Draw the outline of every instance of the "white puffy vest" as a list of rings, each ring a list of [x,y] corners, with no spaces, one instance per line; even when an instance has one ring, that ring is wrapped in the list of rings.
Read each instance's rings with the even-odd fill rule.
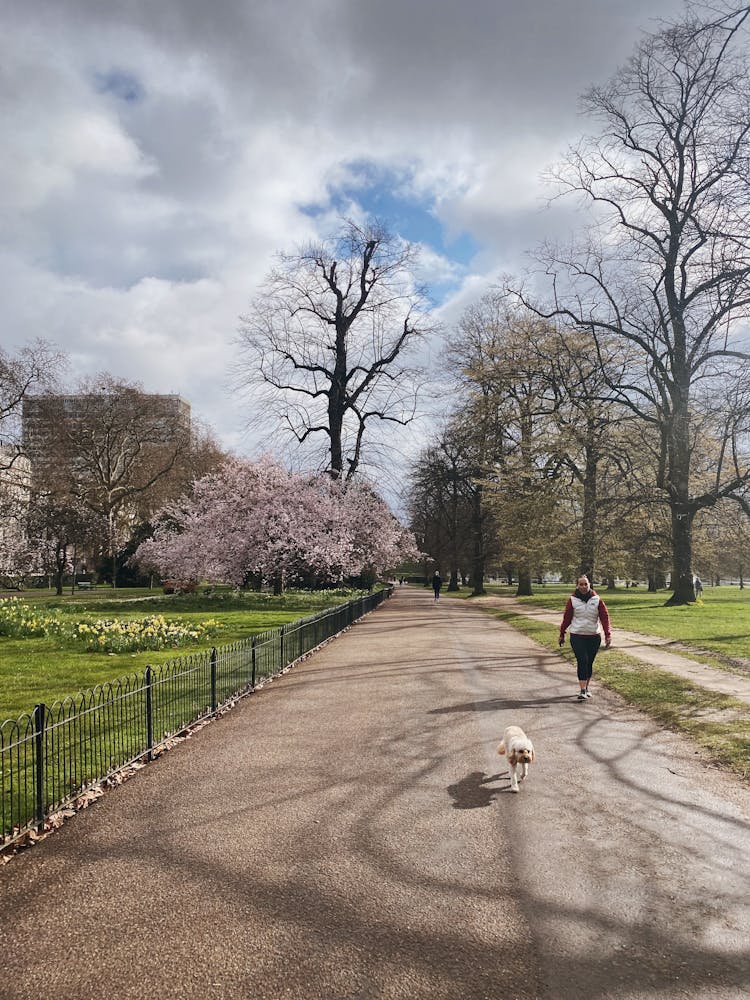
[[[597,633],[599,623],[598,612],[600,599],[598,595],[591,596],[588,601],[584,601],[572,594],[573,620],[570,626],[570,632],[574,634],[593,635]]]

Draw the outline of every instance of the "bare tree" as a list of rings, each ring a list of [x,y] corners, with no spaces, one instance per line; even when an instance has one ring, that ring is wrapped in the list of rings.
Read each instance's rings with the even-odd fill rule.
[[[335,238],[281,257],[279,267],[271,272],[244,319],[240,334],[241,361],[237,372],[241,382],[256,393],[253,403],[257,410],[252,422],[267,428],[269,419],[283,426],[300,445],[318,434],[326,439],[327,467],[333,478],[350,478],[361,464],[366,430],[372,422],[410,423],[416,412],[417,371],[406,362],[417,339],[427,331],[426,301],[414,278],[416,248],[398,241],[380,226],[361,227],[350,221]]]
[[[31,494],[27,511],[26,528],[35,570],[49,575],[54,582],[57,595],[62,595],[64,576],[68,573],[75,573],[79,559],[97,543],[99,532],[98,518],[80,504],[69,491],[46,488],[34,488]]]
[[[498,394],[495,363],[502,350],[506,331],[505,316],[505,302],[500,295],[489,294],[465,309],[446,352],[446,363],[463,397],[460,409],[452,423],[452,434],[462,442],[464,453],[464,488],[470,500],[471,560],[470,577],[474,596],[485,594],[484,581],[487,560],[498,555],[498,534],[490,500],[500,467],[509,444],[506,436],[504,398]]]
[[[27,531],[31,486],[29,464],[21,446],[21,417],[23,402],[32,392],[50,388],[65,365],[65,357],[43,341],[39,340],[13,354],[0,348],[0,574],[7,585],[20,586],[34,568],[34,558]]]
[[[611,336],[623,338],[633,350],[638,363],[612,384],[627,407],[654,427],[659,444],[657,484],[670,505],[673,558],[671,605],[694,601],[692,569],[692,523],[697,512],[730,497],[748,510],[744,489],[749,480],[750,369],[743,323],[750,313],[750,85],[745,55],[750,7],[716,4],[700,17],[693,6],[683,20],[646,37],[630,60],[605,87],[592,89],[584,98],[585,109],[602,123],[600,131],[571,151],[558,178],[564,190],[581,194],[595,209],[597,222],[582,245],[565,250],[547,247],[542,256],[554,287],[554,302],[537,308],[542,315],[561,315],[593,336],[594,345]],[[694,452],[695,438],[711,433],[717,441],[716,465],[710,474],[695,475]]]
[[[20,419],[23,400],[31,393],[51,388],[58,374],[65,364],[65,357],[43,341],[39,340],[12,355],[0,348],[0,447],[0,470],[9,468],[18,461],[22,453],[20,446]]]

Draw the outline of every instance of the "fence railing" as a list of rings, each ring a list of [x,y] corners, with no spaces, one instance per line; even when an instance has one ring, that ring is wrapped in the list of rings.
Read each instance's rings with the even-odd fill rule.
[[[46,705],[36,704],[32,713],[0,723],[0,850],[22,839],[33,829],[43,830],[46,818],[73,802],[88,789],[141,760],[151,759],[161,744],[254,690],[258,683],[277,674],[325,640],[339,633],[391,595],[387,588],[235,643],[176,659]]]

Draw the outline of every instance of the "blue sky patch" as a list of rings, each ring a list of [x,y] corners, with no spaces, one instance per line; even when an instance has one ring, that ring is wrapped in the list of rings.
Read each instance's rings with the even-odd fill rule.
[[[142,99],[144,94],[143,88],[138,79],[132,74],[126,71],[116,69],[95,74],[96,89],[101,93],[110,94],[127,103],[134,103]]]
[[[370,218],[379,220],[391,231],[412,242],[425,244],[463,270],[477,253],[478,246],[468,233],[449,236],[438,217],[433,199],[416,196],[410,188],[410,178],[408,174],[383,169],[369,162],[357,162],[348,165],[349,180],[340,186],[329,188],[327,203],[305,205],[302,210],[313,217],[333,208],[343,216],[347,214],[352,203],[356,203]]]

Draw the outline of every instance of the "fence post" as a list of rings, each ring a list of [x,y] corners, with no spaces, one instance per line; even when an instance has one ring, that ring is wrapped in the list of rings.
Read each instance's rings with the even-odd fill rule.
[[[251,688],[254,689],[256,680],[256,637],[252,635],[251,642]]]
[[[212,708],[212,712],[216,712],[217,708],[217,686],[216,682],[217,662],[217,651],[215,647],[211,650],[210,663],[211,702]]]
[[[146,701],[146,715],[147,737],[148,759],[150,761],[154,760],[153,748],[154,748],[153,725],[152,682],[152,667],[148,664],[145,669]]]
[[[283,624],[280,628],[280,670],[283,670],[285,666],[284,657],[284,627]]]
[[[44,766],[44,734],[46,711],[46,707],[44,703],[35,704],[34,711],[35,763],[36,767],[35,773],[36,779],[36,811],[37,831],[42,832],[44,828],[45,805],[44,798],[45,771]]]

